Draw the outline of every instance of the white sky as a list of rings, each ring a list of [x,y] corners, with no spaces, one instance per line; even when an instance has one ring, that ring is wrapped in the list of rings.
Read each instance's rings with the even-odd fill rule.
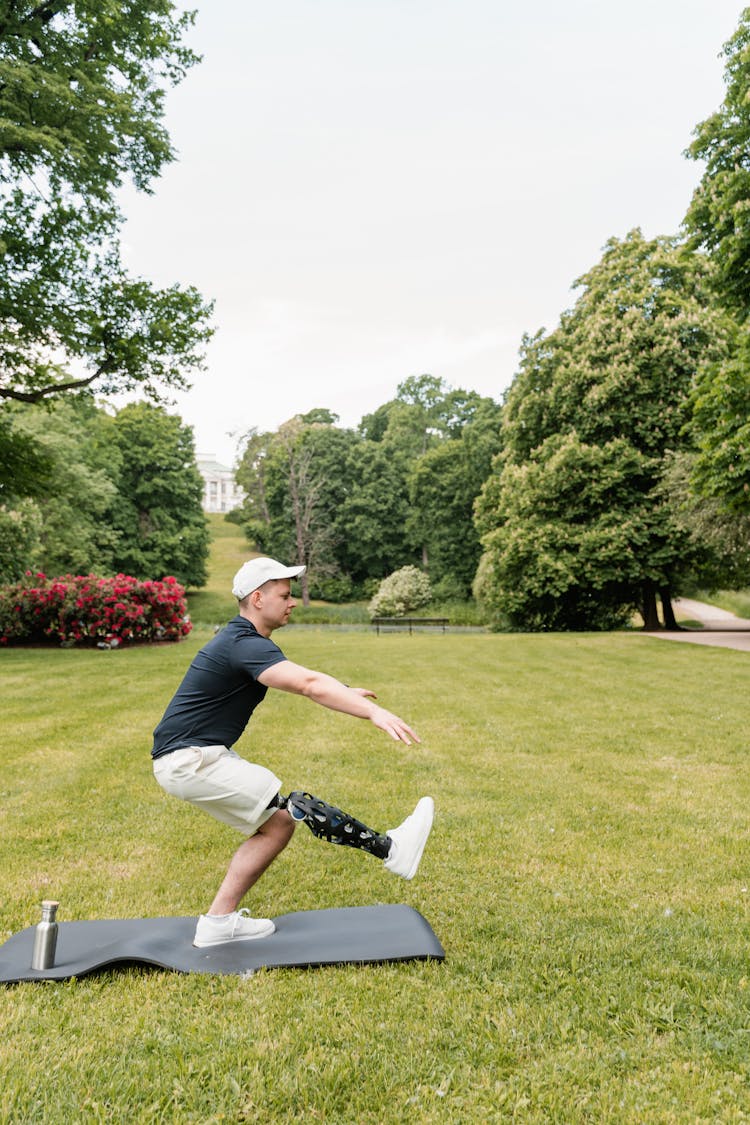
[[[168,97],[166,123],[179,154],[148,197],[125,193],[125,252],[129,269],[160,284],[191,284],[216,301],[216,335],[208,349],[208,369],[172,407],[195,429],[197,449],[232,464],[238,435],[252,426],[271,430],[294,414],[319,406],[330,408],[349,426],[390,398],[403,378],[426,372],[499,400],[515,372],[522,333],[553,327],[575,298],[570,284],[599,259],[604,242],[639,225],[647,236],[677,233],[702,167],[682,156],[695,125],[717,109],[724,95],[722,46],[737,26],[743,5],[733,0],[425,0],[193,0],[200,12],[190,42],[205,58]]]

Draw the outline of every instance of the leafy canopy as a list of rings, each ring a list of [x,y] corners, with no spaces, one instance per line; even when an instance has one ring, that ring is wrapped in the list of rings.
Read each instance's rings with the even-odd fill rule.
[[[706,248],[715,268],[715,287],[722,303],[745,320],[750,312],[750,134],[750,7],[741,13],[738,29],[724,46],[726,91],[724,101],[717,111],[697,126],[687,155],[705,163],[705,169],[686,216],[686,224],[694,245]]]
[[[694,425],[699,454],[694,464],[693,482],[703,496],[714,499],[741,518],[750,513],[750,267],[750,52],[750,7],[741,14],[737,30],[724,47],[726,93],[720,108],[697,127],[688,155],[705,162],[704,172],[686,215],[686,225],[694,246],[704,248],[713,267],[713,289],[718,302],[736,319],[738,328],[730,357],[703,372],[696,391]]]
[[[118,190],[127,177],[144,192],[174,154],[162,121],[166,86],[179,81],[197,58],[181,41],[194,16],[178,12],[170,0],[18,0],[0,9],[0,399],[34,402],[71,390],[126,391],[137,388],[157,399],[164,387],[185,385],[186,373],[201,367],[210,307],[194,289],[175,286],[157,289],[144,280],[129,277],[120,260]]]

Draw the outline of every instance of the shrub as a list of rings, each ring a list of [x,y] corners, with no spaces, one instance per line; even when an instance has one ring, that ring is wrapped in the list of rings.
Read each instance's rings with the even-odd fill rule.
[[[177,640],[191,631],[192,625],[187,614],[184,588],[172,576],[159,581],[143,581],[121,574],[113,578],[101,578],[94,575],[48,578],[44,574],[27,572],[25,581],[0,588],[0,645],[12,642],[29,643],[92,644],[113,647],[126,643]]]
[[[334,575],[310,576],[309,589],[310,597],[316,600],[338,603],[345,603],[352,600],[353,584],[350,576],[339,573]]]
[[[462,602],[467,599],[468,591],[466,585],[456,576],[452,574],[446,574],[436,582],[432,582],[432,600],[436,602]]]
[[[405,566],[383,579],[377,592],[369,604],[368,610],[372,618],[379,616],[403,616],[428,604],[432,598],[429,577],[415,566]]]

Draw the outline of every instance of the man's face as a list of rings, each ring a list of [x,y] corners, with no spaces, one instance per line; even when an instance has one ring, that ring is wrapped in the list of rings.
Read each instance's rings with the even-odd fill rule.
[[[291,612],[297,604],[291,593],[291,584],[289,579],[279,579],[266,582],[258,591],[257,608],[262,617],[263,623],[270,630],[282,627],[288,623]]]

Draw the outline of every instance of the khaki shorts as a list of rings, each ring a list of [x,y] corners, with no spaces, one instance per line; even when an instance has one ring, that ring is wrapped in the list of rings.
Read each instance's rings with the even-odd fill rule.
[[[253,835],[277,810],[267,806],[280,790],[280,781],[269,769],[242,759],[237,753],[223,746],[183,748],[154,759],[153,767],[155,778],[165,791],[203,809],[218,820],[248,835]]]

